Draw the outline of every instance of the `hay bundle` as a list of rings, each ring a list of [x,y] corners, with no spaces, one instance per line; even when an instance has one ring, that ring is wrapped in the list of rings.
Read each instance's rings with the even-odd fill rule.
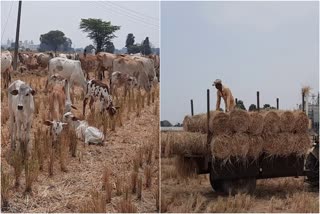
[[[264,136],[264,140],[263,149],[269,156],[287,156],[291,154],[292,152],[292,146],[290,145],[294,145],[295,140],[294,139],[294,135],[289,133],[279,133],[272,136]]]
[[[262,115],[257,112],[251,112],[250,111],[249,116],[250,121],[248,129],[249,134],[254,135],[260,135],[262,133],[264,124],[263,118],[264,119]]]
[[[274,111],[269,111],[265,112],[262,112],[262,114],[264,117],[264,123],[263,134],[268,136],[277,134],[280,130],[280,118],[276,112]]]
[[[209,150],[208,152],[207,141],[207,135],[199,133],[185,132],[170,132],[172,133],[168,133],[169,142],[170,146],[170,150],[172,154],[184,155],[189,154],[209,154],[210,152]]]
[[[302,156],[307,154],[308,151],[312,146],[311,140],[308,134],[306,133],[296,133],[298,134],[294,134],[294,144],[290,147],[292,147],[292,152],[296,153],[298,156]]]
[[[307,116],[304,112],[300,111],[295,111],[294,113],[293,111],[294,117],[294,129],[293,127],[294,132],[300,133],[307,132],[308,128],[309,120]]]
[[[231,139],[231,143],[229,147],[230,148],[232,152],[231,156],[244,159],[246,158],[249,150],[249,145],[250,139],[249,135],[248,135],[244,133],[237,133],[233,135]]]
[[[248,156],[253,159],[255,160],[258,159],[263,150],[263,142],[264,142],[261,136],[253,136],[251,137],[250,138],[249,145]]]
[[[230,135],[228,135],[222,134],[224,135],[214,136],[211,142],[211,152],[213,156],[213,157],[221,159],[229,159],[232,154],[232,152],[230,148],[231,140],[232,139]]]
[[[263,148],[265,152],[271,156],[271,155],[284,156],[288,156],[292,154],[295,154],[299,156],[306,155],[306,154],[311,147],[311,141],[308,134],[306,133],[299,133],[295,134],[289,133],[280,133],[276,135],[271,137],[269,137],[264,139],[264,146]]]
[[[210,131],[216,136],[217,135],[228,134],[231,132],[230,127],[229,115],[221,111],[214,111],[210,116],[209,127]]]
[[[280,117],[280,128],[281,132],[292,132],[294,128],[294,122],[295,118],[293,112],[289,111],[279,111],[278,113]]]
[[[184,118],[183,125],[184,131],[192,132],[196,132],[207,133],[207,114],[200,114],[189,117],[191,116],[187,116]]]
[[[248,113],[246,111],[239,109],[237,109],[230,112],[230,125],[231,129],[233,132],[242,133],[247,131],[249,127],[250,122],[250,118]]]

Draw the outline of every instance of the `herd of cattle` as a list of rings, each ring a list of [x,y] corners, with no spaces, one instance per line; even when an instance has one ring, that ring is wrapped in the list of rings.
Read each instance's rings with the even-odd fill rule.
[[[51,120],[46,121],[45,124],[51,127],[51,133],[54,141],[58,135],[62,132],[63,126],[69,123],[83,140],[87,143],[98,143],[104,140],[104,134],[94,127],[90,127],[87,122],[76,117],[71,113],[71,109],[74,108],[70,94],[75,85],[79,86],[83,91],[83,116],[85,116],[85,110],[88,99],[90,99],[89,106],[91,107],[95,101],[99,101],[100,105],[100,113],[114,116],[117,112],[118,107],[113,102],[112,95],[120,87],[124,87],[126,91],[136,87],[139,91],[143,89],[148,93],[159,80],[160,61],[157,55],[146,56],[134,55],[118,55],[102,52],[96,55],[80,56],[77,54],[60,54],[56,56],[52,53],[19,53],[19,67],[18,71],[38,69],[40,67],[46,70],[48,75],[47,81],[45,87],[45,93],[49,93],[49,110]],[[10,137],[11,151],[20,151],[21,147],[25,148],[23,157],[30,158],[32,143],[29,142],[35,106],[33,97],[37,92],[26,83],[20,80],[16,80],[10,84],[11,80],[12,68],[12,54],[8,51],[1,52],[1,71],[3,84],[3,88],[8,90],[8,102],[10,129]],[[90,73],[93,73],[96,79],[90,79]],[[107,81],[101,82],[105,77]]]

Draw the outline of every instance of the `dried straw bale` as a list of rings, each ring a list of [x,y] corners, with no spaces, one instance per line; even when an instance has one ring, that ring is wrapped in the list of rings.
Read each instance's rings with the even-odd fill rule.
[[[248,130],[250,122],[250,118],[248,112],[240,109],[236,109],[230,112],[230,125],[231,129],[233,132],[242,133],[246,132]]]
[[[214,136],[211,142],[211,152],[213,156],[213,157],[221,159],[229,159],[232,154],[230,147],[232,137],[230,135],[226,135],[224,134],[222,135]]]
[[[248,157],[249,157],[255,160],[258,159],[263,150],[263,142],[264,142],[262,137],[260,136],[250,136],[249,147],[248,153]]]
[[[302,133],[307,132],[309,123],[309,120],[307,116],[304,112],[300,111],[295,111],[293,112],[294,116],[294,126],[293,131],[297,133]]]
[[[280,118],[276,111],[264,111],[266,112],[261,112],[261,113],[264,118],[264,123],[263,134],[269,136],[274,135],[278,133],[279,133],[280,129]]]
[[[172,154],[186,155],[187,154],[204,154],[211,153],[208,151],[207,140],[207,135],[199,133],[185,132],[170,132],[172,133],[168,133],[168,138],[169,140]]]
[[[248,129],[248,133],[252,135],[260,135],[262,133],[264,125],[263,116],[258,112],[249,112],[249,117],[250,121]]]
[[[191,117],[190,116],[186,116],[184,119],[183,124],[184,131],[195,132],[207,133],[207,114],[205,113],[201,114],[195,115]],[[214,117],[213,116],[213,112],[211,110],[210,114],[210,118]]]
[[[278,114],[280,118],[280,131],[283,132],[292,132],[294,128],[294,124],[295,120],[294,113],[291,111],[278,111]]]
[[[226,134],[230,134],[231,130],[230,129],[230,125],[229,114],[227,114],[221,111],[214,111],[212,114],[211,118],[210,116],[209,127],[210,131],[216,136],[217,135]]]

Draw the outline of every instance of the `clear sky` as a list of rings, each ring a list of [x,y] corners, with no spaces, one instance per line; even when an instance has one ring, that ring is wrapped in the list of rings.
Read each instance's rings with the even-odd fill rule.
[[[99,18],[105,21],[110,21],[114,25],[120,25],[121,29],[115,33],[118,38],[113,39],[115,47],[119,49],[125,46],[126,37],[128,33],[133,33],[135,37],[136,42],[140,43],[148,35],[150,41],[155,47],[159,47],[159,21],[160,5],[159,1],[145,2],[121,2],[99,1],[70,1],[22,1],[20,40],[33,40],[35,44],[40,44],[39,36],[52,30],[61,30],[65,35],[71,39],[75,47],[83,47],[93,43],[90,39],[86,37],[86,33],[82,32],[79,28],[81,18]],[[2,43],[6,43],[7,39],[14,39],[16,30],[18,2],[13,0],[9,1],[1,1],[1,36],[3,33]]]
[[[243,100],[247,109],[251,103],[256,103],[256,90],[260,91],[260,104],[270,104],[276,107],[276,98],[280,97],[280,109],[290,109],[297,108],[297,104],[301,102],[301,88],[305,85],[311,86],[316,93],[319,88],[319,2],[161,2],[161,120],[168,120],[172,122],[182,122],[184,115],[190,114],[190,99],[194,100],[194,113],[206,112],[206,89],[210,89],[211,97],[211,109],[215,108],[216,96],[216,91],[212,86],[212,82],[219,77],[233,92],[234,97]],[[225,108],[223,101],[221,107]]]

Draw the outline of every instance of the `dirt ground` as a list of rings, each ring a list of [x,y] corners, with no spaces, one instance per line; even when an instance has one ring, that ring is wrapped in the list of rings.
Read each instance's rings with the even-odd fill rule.
[[[3,102],[1,104],[2,109],[1,162],[3,172],[9,175],[8,208],[2,208],[2,212],[80,212],[90,209],[85,206],[92,201],[91,195],[92,191],[97,191],[103,195],[102,185],[103,171],[108,168],[110,175],[110,181],[112,189],[112,198],[110,203],[106,203],[105,212],[120,212],[119,203],[125,197],[129,199],[138,212],[157,212],[158,202],[157,198],[159,194],[159,145],[158,141],[159,137],[159,88],[157,87],[154,94],[155,100],[148,107],[146,98],[144,101],[144,105],[141,109],[140,116],[137,116],[138,113],[137,108],[129,110],[126,102],[122,103],[122,109],[121,118],[123,125],[116,123],[115,131],[111,131],[109,126],[106,135],[106,146],[85,145],[79,139],[75,158],[68,153],[66,160],[68,172],[62,172],[60,169],[59,159],[56,157],[54,161],[54,174],[50,177],[48,173],[48,157],[44,162],[44,166],[43,171],[39,171],[38,176],[32,187],[32,194],[24,194],[25,182],[24,170],[20,179],[20,187],[14,187],[14,178],[13,167],[9,165],[5,157],[9,149],[9,135],[8,130],[9,122],[7,119],[7,91],[2,90],[1,98]],[[37,91],[36,102],[40,102],[39,113],[34,116],[34,121],[32,130],[34,135],[35,130],[40,126],[45,130],[49,129],[41,123],[48,115],[47,101],[46,96],[43,91],[46,77],[41,76],[34,72],[34,74],[20,74],[14,77],[14,79],[20,79],[30,83],[33,88]],[[129,192],[129,197],[126,193],[125,188],[121,188],[118,194],[116,190],[120,187],[115,184],[120,182],[123,187],[130,187],[131,183],[131,175],[134,170],[137,170],[138,178],[142,179],[142,196],[140,200],[136,193]],[[77,89],[74,103],[78,110],[74,111],[75,115],[81,117],[82,111],[82,102],[80,94],[80,89]],[[141,153],[142,165],[138,169],[134,169],[137,155]],[[147,169],[151,169],[151,185],[152,186],[148,186],[146,180],[150,178],[146,173]],[[149,159],[146,154],[147,148],[151,148],[152,153]],[[88,117],[89,111],[88,107],[86,111]],[[88,125],[96,125],[95,120],[93,123]]]
[[[257,181],[256,191],[252,195],[242,194],[238,194],[234,196],[230,196],[215,192],[212,188],[209,181],[209,175],[197,175],[191,178],[181,178],[177,173],[174,158],[161,158],[161,211],[164,212],[247,212],[295,212],[304,213],[308,212],[319,213],[319,192],[310,189],[308,185],[304,181],[304,177],[294,178],[280,178],[261,180]]]

